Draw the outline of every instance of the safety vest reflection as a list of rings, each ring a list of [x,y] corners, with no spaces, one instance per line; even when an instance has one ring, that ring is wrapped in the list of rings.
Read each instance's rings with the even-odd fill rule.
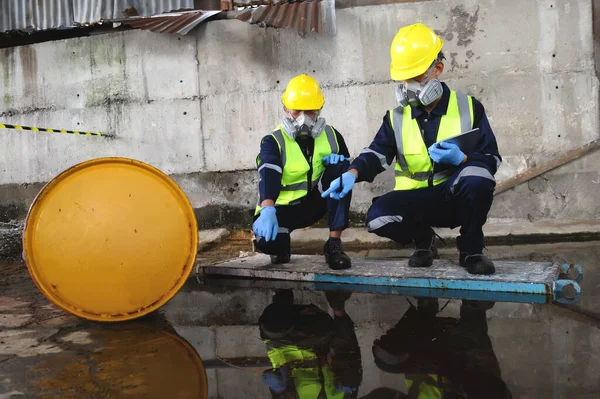
[[[454,168],[448,168],[437,173],[432,176],[433,166],[423,139],[421,130],[416,119],[413,120],[411,106],[394,108],[388,112],[397,145],[397,159],[395,169],[395,190],[410,190],[428,187],[431,176],[433,185],[437,185],[445,181],[452,175]],[[473,129],[473,98],[465,94],[451,91],[448,105],[447,112],[441,119],[436,140],[438,142]]]
[[[276,201],[276,205],[287,205],[294,201],[298,200],[305,196],[318,182],[325,169],[322,160],[325,156],[339,152],[339,146],[335,132],[331,126],[326,125],[322,132],[314,141],[314,149],[310,166],[296,141],[283,132],[283,127],[281,124],[276,130],[271,133],[278,145],[282,163],[282,171],[281,190],[279,196]],[[257,167],[260,163],[260,153],[256,159]],[[260,210],[260,206],[257,206],[256,215]],[[309,171],[310,173],[310,184],[309,181]]]
[[[449,381],[446,377],[440,377],[435,374],[406,374],[406,384],[408,391],[408,397],[412,399],[440,399],[444,398],[444,385],[448,385]]]
[[[289,345],[274,347],[272,341],[264,341],[268,347],[268,356],[271,361],[273,369],[279,369],[285,367],[289,369],[291,373],[291,378],[297,394],[300,399],[316,399],[320,398],[335,399],[340,399],[344,398],[344,392],[336,386],[335,376],[325,359],[321,359],[316,355],[314,351],[307,349],[302,349],[295,345]]]

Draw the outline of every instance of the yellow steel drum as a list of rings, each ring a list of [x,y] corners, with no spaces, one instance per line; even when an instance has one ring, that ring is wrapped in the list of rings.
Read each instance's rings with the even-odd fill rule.
[[[193,209],[184,193],[169,177],[155,168],[138,161],[122,158],[102,158],[85,162],[66,170],[45,186],[33,203],[28,213],[23,236],[24,257],[30,274],[40,290],[48,299],[63,309],[77,316],[96,321],[119,321],[137,318],[156,310],[173,297],[185,282],[195,262],[198,244],[198,228]]]

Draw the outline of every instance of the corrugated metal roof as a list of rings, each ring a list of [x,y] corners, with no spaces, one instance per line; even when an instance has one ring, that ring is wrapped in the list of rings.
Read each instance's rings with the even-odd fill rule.
[[[301,2],[297,1],[289,3],[280,2],[272,5],[263,5],[249,9],[240,14],[235,18],[253,24],[257,24],[262,27],[269,27],[289,29],[294,29],[302,33],[314,32],[332,36],[336,34],[335,11],[335,0],[308,0]]]
[[[155,16],[143,18],[133,18],[114,20],[111,22],[119,22],[130,26],[136,29],[141,29],[161,33],[165,33],[185,35],[195,27],[207,19],[221,12],[222,11],[192,11],[190,12],[172,13],[160,14]]]
[[[93,24],[103,19],[115,19],[133,15],[150,16],[171,11],[194,8],[194,0],[112,0],[108,1],[90,0],[1,0],[0,5],[0,32],[14,30],[25,30],[30,29],[41,30],[57,28],[67,28],[75,26]]]

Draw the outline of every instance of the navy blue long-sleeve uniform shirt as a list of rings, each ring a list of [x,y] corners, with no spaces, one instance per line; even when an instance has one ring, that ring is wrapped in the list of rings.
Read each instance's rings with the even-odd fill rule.
[[[260,177],[259,186],[259,204],[268,199],[275,201],[278,197],[281,189],[282,169],[281,157],[279,147],[274,137],[270,134],[263,137],[260,146],[260,162],[258,166],[258,172]],[[300,137],[295,140],[299,145],[308,162],[314,151],[314,139],[311,137]],[[338,154],[342,155],[349,159],[350,155],[347,146],[341,134],[333,127],[338,143]],[[348,166],[350,161],[344,161],[342,164],[344,171]]]
[[[365,181],[372,182],[377,175],[392,165],[397,154],[396,140],[389,116],[386,112],[381,126],[372,143],[355,160],[349,167],[358,171],[358,181]],[[476,151],[468,155],[467,162],[474,161],[479,161],[483,163],[493,176],[495,174],[502,161],[494,134],[487,118],[484,107],[479,101],[473,98],[474,128],[480,128],[480,139]],[[412,118],[416,119],[421,129],[423,138],[427,149],[435,142],[441,118],[447,111],[451,89],[443,82],[443,94],[440,100],[433,110],[429,114],[423,107],[411,107]]]

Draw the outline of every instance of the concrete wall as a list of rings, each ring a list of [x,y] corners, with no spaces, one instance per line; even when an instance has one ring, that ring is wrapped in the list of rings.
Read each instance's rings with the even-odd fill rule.
[[[70,165],[100,156],[126,156],[148,162],[174,177],[190,197],[203,226],[247,221],[256,198],[256,173],[252,171],[260,138],[276,125],[280,117],[280,95],[289,79],[305,71],[320,80],[326,97],[324,116],[343,134],[354,156],[370,142],[387,108],[394,107],[393,85],[389,80],[389,45],[399,27],[419,20],[436,28],[445,40],[446,70],[443,76],[452,88],[473,94],[484,103],[505,161],[496,177],[500,181],[563,152],[599,137],[598,79],[595,72],[592,0],[542,0],[536,1],[454,0],[417,2],[337,9],[338,36],[299,35],[292,31],[265,30],[233,20],[207,22],[187,36],[180,37],[137,31],[46,43],[1,50],[0,67],[2,75],[0,121],[61,128],[113,132],[117,139],[0,131],[0,145],[4,150],[0,162],[0,220],[24,217],[28,204],[41,186]],[[591,155],[496,197],[491,216],[502,218],[600,218],[600,162],[597,155]],[[391,175],[383,173],[375,185],[360,185],[354,194],[353,210],[360,220],[373,198],[392,187]]]

